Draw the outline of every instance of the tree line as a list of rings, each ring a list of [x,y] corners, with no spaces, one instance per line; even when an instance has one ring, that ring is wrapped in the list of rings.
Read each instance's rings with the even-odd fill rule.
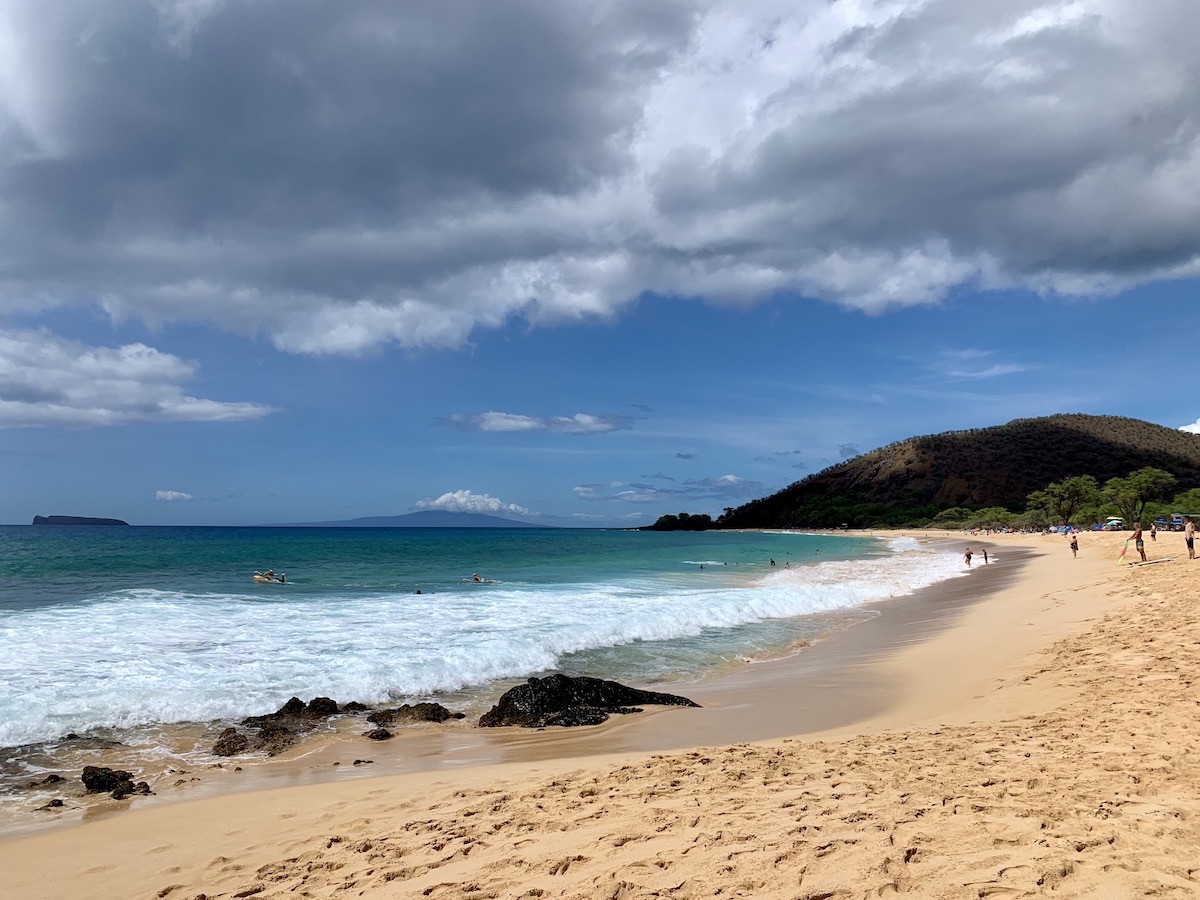
[[[1102,486],[1091,475],[1081,475],[1054,482],[1028,495],[1026,509],[1018,514],[1000,506],[975,510],[956,506],[938,513],[929,524],[934,527],[959,528],[988,528],[1007,527],[1040,529],[1053,525],[1067,526],[1101,522],[1109,518],[1121,517],[1129,526],[1137,522],[1147,526],[1151,520],[1175,513],[1194,513],[1200,511],[1200,489],[1195,488],[1171,495],[1179,482],[1172,473],[1153,467],[1143,467],[1122,478],[1111,478]]]
[[[1166,470],[1148,466],[1132,472],[1126,477],[1109,478],[1102,486],[1092,475],[1080,475],[1053,482],[1027,496],[1025,509],[1019,513],[1001,506],[983,508],[953,507],[939,511],[917,503],[876,504],[878,509],[837,497],[819,498],[831,506],[822,518],[854,522],[870,515],[880,527],[990,528],[1043,529],[1051,525],[1069,526],[1100,522],[1118,516],[1128,524],[1139,523],[1146,525],[1153,519],[1176,513],[1200,513],[1200,487],[1172,494],[1179,480]],[[643,526],[640,530],[675,531],[702,531],[722,526],[708,515],[683,513],[662,515],[653,525]],[[777,523],[771,527],[812,527],[797,515],[797,521]],[[729,516],[734,510],[726,507],[724,515]],[[835,511],[832,506],[840,502],[844,504]]]

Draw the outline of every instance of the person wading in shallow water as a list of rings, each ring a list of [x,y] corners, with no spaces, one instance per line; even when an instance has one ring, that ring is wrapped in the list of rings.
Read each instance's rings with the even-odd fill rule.
[[[971,566],[972,555],[972,551],[968,547],[964,554],[964,561],[967,567]]]

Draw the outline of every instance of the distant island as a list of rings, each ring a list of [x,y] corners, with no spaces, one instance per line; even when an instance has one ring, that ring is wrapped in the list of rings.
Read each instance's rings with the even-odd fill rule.
[[[394,516],[376,516],[342,520],[296,523],[276,523],[270,527],[352,527],[397,528],[410,527],[463,528],[539,528],[552,527],[486,514],[429,510]]]
[[[44,516],[36,515],[32,523],[34,525],[103,525],[129,526],[128,522],[119,519],[60,515]]]

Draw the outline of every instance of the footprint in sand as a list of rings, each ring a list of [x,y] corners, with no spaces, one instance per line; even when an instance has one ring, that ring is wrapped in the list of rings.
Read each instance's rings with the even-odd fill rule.
[[[554,875],[558,875],[565,874],[569,869],[573,863],[585,861],[585,857],[579,855],[570,857],[566,857],[551,866],[549,874]]]

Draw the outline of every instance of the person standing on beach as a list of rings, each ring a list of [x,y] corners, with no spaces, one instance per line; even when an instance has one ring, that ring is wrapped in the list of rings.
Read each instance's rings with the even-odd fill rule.
[[[988,552],[986,548],[982,550],[985,565],[989,564]]]
[[[1189,560],[1195,560],[1194,537],[1194,525],[1191,517],[1184,517],[1184,530],[1185,542],[1188,552],[1188,556]]]
[[[1073,558],[1077,558],[1077,555],[1079,546],[1078,539],[1077,535],[1072,534],[1070,544],[1070,548],[1072,552]]]
[[[1157,523],[1152,523],[1150,530],[1150,537],[1153,542],[1156,542],[1157,538]]]
[[[1139,553],[1141,561],[1146,562],[1147,558],[1144,548],[1144,543],[1142,525],[1137,523],[1132,538],[1135,544],[1135,548]]]
[[[971,567],[972,553],[971,548],[967,547],[965,551],[964,556],[964,561],[967,567]]]

